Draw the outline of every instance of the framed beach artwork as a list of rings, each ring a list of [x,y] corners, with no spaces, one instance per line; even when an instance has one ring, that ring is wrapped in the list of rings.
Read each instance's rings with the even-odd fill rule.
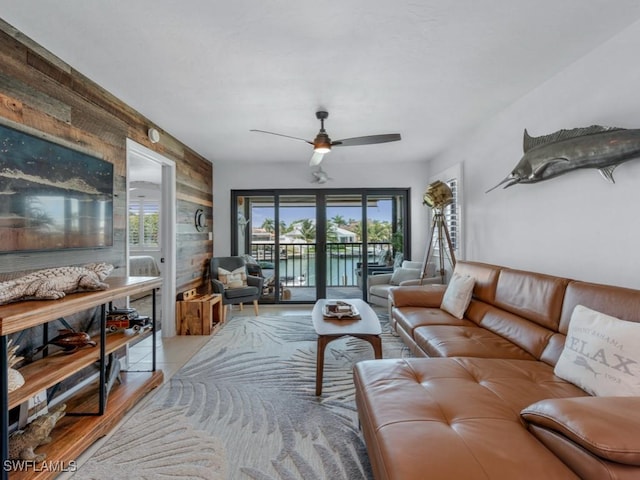
[[[0,124],[0,253],[85,248],[107,247],[113,245],[113,165],[96,157]]]

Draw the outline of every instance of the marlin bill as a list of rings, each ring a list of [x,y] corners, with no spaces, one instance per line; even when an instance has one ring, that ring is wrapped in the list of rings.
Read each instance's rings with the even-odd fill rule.
[[[578,169],[589,168],[598,169],[604,178],[615,184],[613,172],[617,166],[627,161],[640,157],[640,129],[628,129],[595,125],[589,127],[558,131],[548,135],[537,137],[530,136],[525,128],[523,144],[524,155],[509,175],[495,186],[486,192],[487,193],[502,185],[506,188],[519,183],[534,183],[553,178]]]

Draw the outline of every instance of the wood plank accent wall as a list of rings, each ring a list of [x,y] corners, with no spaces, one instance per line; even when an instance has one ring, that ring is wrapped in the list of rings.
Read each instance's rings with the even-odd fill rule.
[[[209,225],[213,225],[212,164],[158,126],[9,25],[0,20],[0,122],[8,126],[20,128],[66,146],[90,153],[114,164],[114,246],[106,249],[6,254],[0,255],[0,273],[24,271],[57,266],[79,264],[98,260],[112,263],[116,267],[113,276],[124,276],[126,237],[126,141],[128,137],[176,162],[177,192],[177,285],[179,291],[199,286],[214,248],[207,232],[197,232],[194,223],[195,210],[202,207]],[[147,139],[147,131],[151,126],[161,132],[161,142],[153,144]]]

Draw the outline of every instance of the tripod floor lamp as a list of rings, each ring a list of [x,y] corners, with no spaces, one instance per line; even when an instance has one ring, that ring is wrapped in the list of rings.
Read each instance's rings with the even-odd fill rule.
[[[438,258],[437,272],[440,276],[443,284],[446,283],[445,258],[447,256],[452,267],[454,267],[456,262],[454,250],[443,212],[445,207],[453,202],[453,195],[451,190],[448,185],[440,181],[435,181],[428,186],[423,197],[423,203],[433,209],[433,218],[431,228],[431,237],[426,252],[419,284],[422,284],[427,272],[428,266],[437,248]]]

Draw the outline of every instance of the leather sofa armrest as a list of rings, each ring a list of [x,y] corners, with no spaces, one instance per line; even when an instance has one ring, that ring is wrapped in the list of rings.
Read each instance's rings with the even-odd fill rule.
[[[441,305],[443,296],[446,289],[446,285],[411,285],[397,287],[391,290],[390,295],[392,303],[395,307],[405,307],[409,306],[431,308],[436,308]]]
[[[640,414],[640,397],[574,397],[570,398],[542,400],[531,405],[522,410],[521,415],[527,422],[541,428],[556,432],[582,447],[597,457],[628,465],[640,466]]]

